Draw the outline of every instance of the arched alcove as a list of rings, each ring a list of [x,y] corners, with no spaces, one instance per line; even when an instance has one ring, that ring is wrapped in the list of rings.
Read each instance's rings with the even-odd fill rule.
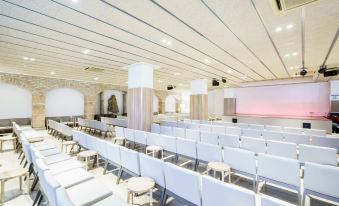
[[[125,92],[118,90],[106,90],[97,94],[96,99],[96,114],[108,114],[108,101],[112,96],[113,95],[115,96],[118,108],[118,110],[119,110],[117,114],[121,115],[126,112],[124,106],[124,104]]]
[[[0,119],[22,118],[31,118],[32,116],[32,96],[31,92],[15,85],[4,83],[0,83]]]
[[[68,116],[73,116],[84,115],[84,94],[79,91],[75,89],[69,88],[59,88],[48,91],[46,94],[45,105],[45,111],[46,117]]]

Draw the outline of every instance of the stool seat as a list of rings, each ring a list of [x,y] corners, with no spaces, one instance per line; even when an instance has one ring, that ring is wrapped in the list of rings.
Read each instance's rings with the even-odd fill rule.
[[[76,142],[71,140],[69,141],[64,141],[63,140],[62,145],[71,145],[76,144]]]
[[[215,171],[220,172],[226,172],[230,170],[230,166],[224,163],[220,162],[209,162],[207,166],[209,168]]]
[[[160,151],[164,149],[160,146],[154,145],[149,145],[151,146],[147,146],[146,149],[148,151]]]
[[[125,139],[127,138],[118,136],[113,138],[115,139],[113,140],[122,140],[120,141],[125,140],[127,140]]]
[[[96,151],[90,150],[85,150],[87,151],[83,151],[78,154],[79,157],[87,157],[94,156],[98,154]]]
[[[5,181],[9,179],[15,178],[21,176],[26,175],[27,169],[23,168],[16,168],[18,169],[8,170],[10,171],[5,171],[0,173],[0,181],[5,180]]]
[[[32,143],[41,142],[45,139],[42,137],[33,137],[35,138],[31,138],[27,139],[29,143]]]
[[[127,189],[132,192],[135,193],[141,193],[146,192],[153,188],[155,186],[155,182],[151,178],[145,177],[132,177],[127,183]]]
[[[16,140],[16,137],[8,136],[1,136],[0,139],[0,141],[9,141]]]

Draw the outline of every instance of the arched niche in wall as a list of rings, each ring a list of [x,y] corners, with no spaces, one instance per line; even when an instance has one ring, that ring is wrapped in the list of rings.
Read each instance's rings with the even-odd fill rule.
[[[157,96],[153,95],[153,113],[157,113],[158,115],[159,111],[159,98]]]
[[[0,119],[24,118],[31,118],[32,116],[32,96],[31,92],[27,90],[12,84],[0,83]]]
[[[114,94],[118,108],[118,112],[117,114],[121,115],[126,112],[124,106],[124,102],[127,100],[124,100],[126,92],[121,91],[117,90],[106,90],[97,94],[96,99],[96,114],[108,114],[108,103],[109,100]]]
[[[174,95],[170,95],[166,97],[165,102],[165,112],[168,113],[175,113],[176,111],[176,99]]]
[[[46,117],[72,116],[75,116],[84,115],[84,94],[79,91],[75,89],[69,88],[58,88],[56,89],[51,90],[46,94],[45,107],[46,112]]]

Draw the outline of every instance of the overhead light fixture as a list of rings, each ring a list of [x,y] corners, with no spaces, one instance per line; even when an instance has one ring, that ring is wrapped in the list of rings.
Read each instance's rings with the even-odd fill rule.
[[[163,83],[163,81],[162,80],[158,80],[159,83]]]
[[[31,61],[35,61],[35,58],[30,58]]]
[[[240,77],[243,79],[244,79],[248,78],[245,76]]]
[[[286,29],[291,29],[295,26],[292,24],[288,24],[286,27]]]
[[[228,73],[232,73],[233,71],[229,69],[227,72]]]
[[[25,56],[23,58],[24,60],[28,60],[29,58]]]
[[[54,75],[56,73],[53,71],[49,73],[52,75]]]
[[[85,54],[91,53],[90,52],[91,50],[90,49],[86,49],[82,52]]]
[[[321,65],[318,71],[318,73],[322,74],[326,72],[327,68],[327,66],[323,65],[322,67]]]
[[[226,78],[223,77],[222,80],[223,83],[225,84],[227,82]]]
[[[180,86],[183,86],[183,84],[181,83],[177,84]]]
[[[78,3],[78,0],[71,0],[72,2],[77,3]]]
[[[284,57],[289,57],[291,55],[288,53],[284,55],[286,56]]]
[[[124,82],[127,84],[128,84],[128,81]]]
[[[180,75],[182,74],[177,72],[173,74],[176,76]]]
[[[308,73],[307,72],[306,68],[302,68],[301,72],[300,70],[300,75],[303,76],[304,76]]]
[[[210,64],[212,62],[208,59],[204,59],[204,61],[206,64]]]
[[[168,85],[167,88],[167,90],[174,90],[172,89],[176,88],[176,86],[170,85]]]
[[[100,79],[97,77],[92,78],[95,80],[96,80]]]
[[[292,66],[291,65],[290,70],[293,70],[295,68]]]
[[[212,82],[212,86],[219,86],[219,81],[217,79],[213,79]]]
[[[293,52],[292,54],[293,56],[297,56],[297,52]]]
[[[168,46],[169,46],[173,43],[172,42],[164,38],[162,39],[162,43]]]
[[[281,32],[282,31],[282,27],[276,27],[275,30],[277,32]]]

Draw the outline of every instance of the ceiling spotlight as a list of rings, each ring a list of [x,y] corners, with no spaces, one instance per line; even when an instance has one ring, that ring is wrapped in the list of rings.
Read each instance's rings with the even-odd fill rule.
[[[223,77],[222,80],[223,83],[226,83],[226,81],[227,83],[226,78]]]
[[[286,26],[287,29],[291,29],[295,26],[293,24],[289,24]]]
[[[176,88],[176,86],[170,85],[168,85],[167,88],[167,90],[174,90],[172,89]]]
[[[31,61],[35,61],[35,58],[30,58]]]
[[[29,58],[24,56],[23,58],[24,60],[28,60]]]
[[[128,84],[128,81],[124,82],[127,84]]]
[[[158,80],[159,83],[163,83],[163,81],[162,80]]]
[[[291,65],[290,70],[293,70],[295,68],[292,66]]]
[[[71,0],[72,2],[77,3],[79,1],[77,0]]]
[[[324,65],[320,66],[320,67],[318,71],[318,73],[322,74],[326,72],[327,68],[325,65]]]
[[[284,57],[289,57],[291,55],[288,53],[284,55],[286,56]]]
[[[53,71],[49,73],[52,75],[54,75],[56,73]]]
[[[232,70],[228,70],[227,73],[232,73],[233,71]]]
[[[172,42],[164,38],[160,41],[162,41],[162,43],[168,46],[169,46],[173,43]]]
[[[177,72],[173,74],[176,76],[180,75],[182,74]]]
[[[300,75],[303,76],[304,76],[308,73],[307,72],[306,68],[302,68],[301,72],[300,70]]]
[[[206,64],[210,64],[212,62],[208,59],[204,59],[204,61]]]
[[[240,77],[243,79],[244,79],[248,78],[245,76]]]
[[[292,54],[293,56],[297,56],[297,52],[293,52]]]
[[[212,82],[212,86],[219,86],[219,81],[217,79],[213,79]]]
[[[278,32],[282,31],[282,27],[278,27],[274,30],[277,32]]]
[[[90,53],[90,49],[86,49],[82,52],[85,54],[86,54]]]
[[[177,84],[180,86],[183,86],[183,84],[181,83]]]
[[[92,78],[95,80],[96,80],[100,79],[97,77]]]

